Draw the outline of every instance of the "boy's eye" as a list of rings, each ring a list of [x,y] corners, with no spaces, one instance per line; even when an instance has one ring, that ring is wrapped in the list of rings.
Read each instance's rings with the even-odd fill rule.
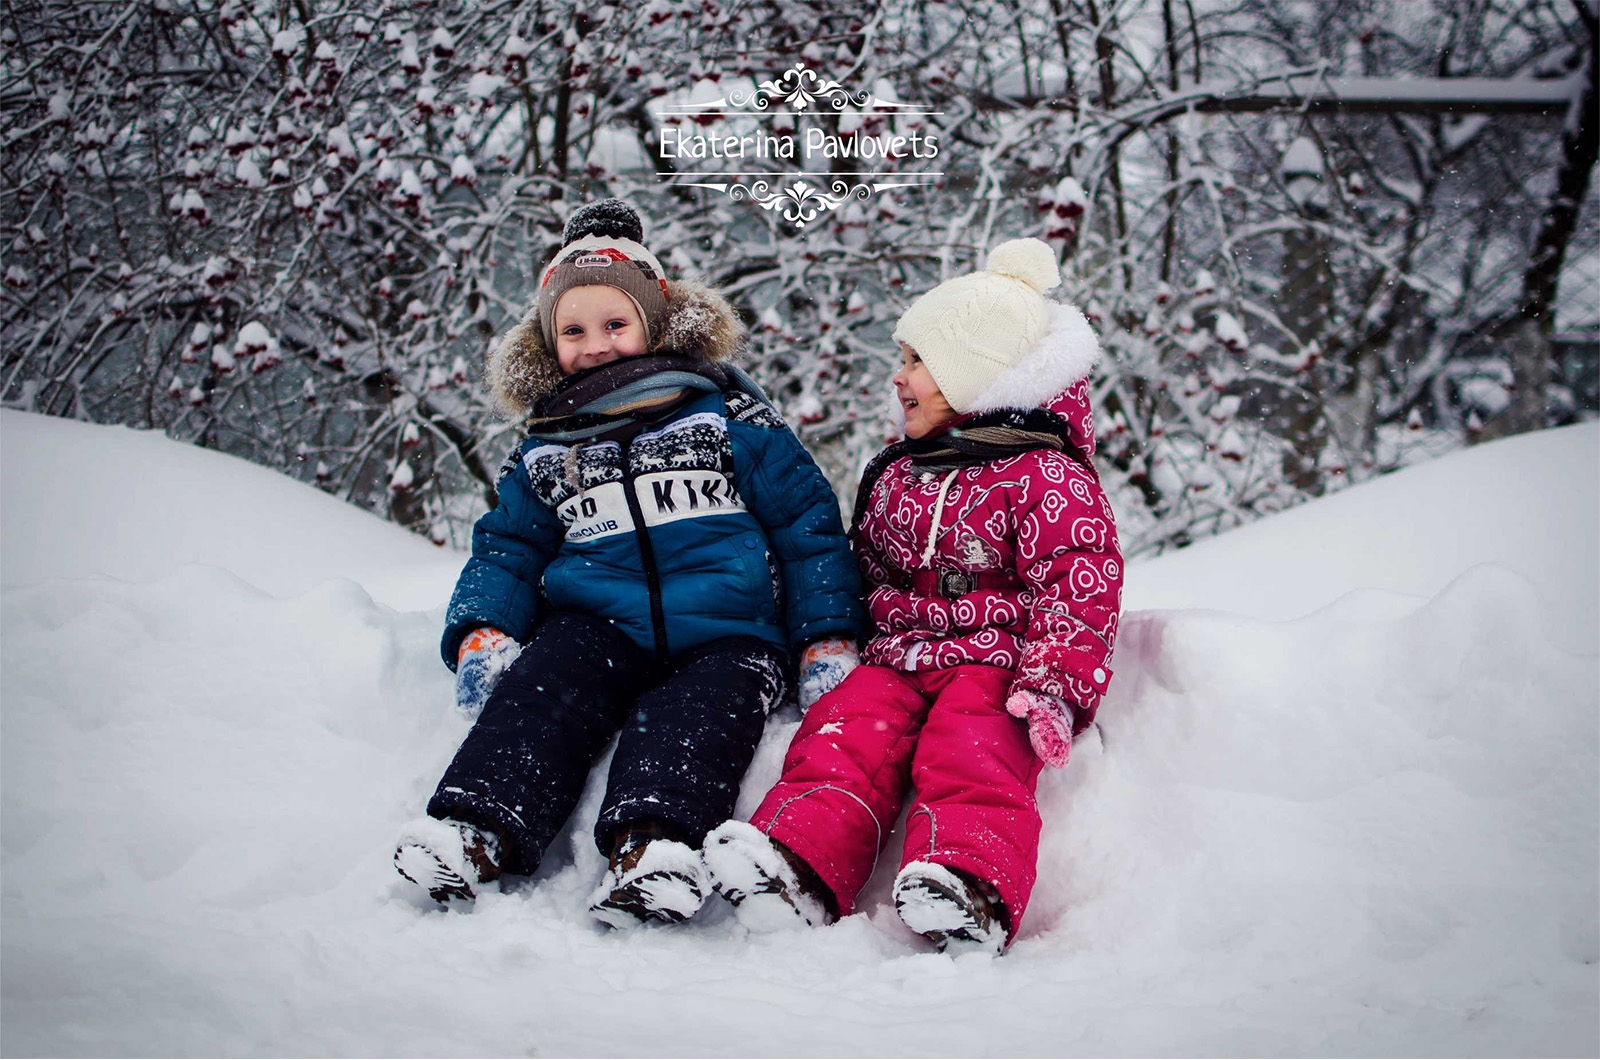
[[[627,322],[619,319],[616,319],[609,322],[607,327],[614,330],[624,328],[627,326]]]
[[[577,325],[570,325],[560,333],[565,336],[582,335],[582,328]]]

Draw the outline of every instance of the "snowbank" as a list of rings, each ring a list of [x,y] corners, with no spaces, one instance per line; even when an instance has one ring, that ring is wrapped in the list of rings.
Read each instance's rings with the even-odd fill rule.
[[[1154,608],[1214,608],[1271,620],[1296,619],[1355,590],[1373,588],[1424,597],[1435,595],[1470,566],[1487,562],[1506,566],[1528,580],[1547,611],[1552,633],[1568,650],[1593,652],[1600,623],[1600,550],[1595,547],[1600,511],[1600,435],[1593,423],[1507,439],[1449,455],[1408,473],[1389,475],[1130,568],[1124,603],[1127,611]]]
[[[103,575],[144,582],[170,574],[184,564],[219,566],[272,595],[295,595],[338,577],[357,581],[382,602],[400,609],[432,608],[447,599],[462,559],[332,497],[275,472],[215,451],[177,444],[158,433],[86,424],[7,410],[0,417],[0,541],[0,585],[9,586],[57,578]]]
[[[601,861],[587,836],[600,797],[595,783],[538,877],[481,899],[472,913],[433,910],[407,895],[388,863],[397,826],[419,812],[463,731],[434,645],[459,558],[267,472],[153,437],[2,412],[4,588],[0,606],[0,1049],[7,1053],[729,1055],[1514,1054],[1596,1053],[1600,891],[1594,469],[1600,434],[1593,425],[1498,443],[1369,484],[1130,571],[1130,600],[1102,724],[1040,788],[1047,823],[1039,889],[1022,936],[1004,959],[941,957],[899,925],[886,901],[892,856],[868,888],[863,913],[824,930],[752,937],[715,901],[687,928],[610,933],[582,911]],[[773,778],[795,718],[772,723],[741,800],[748,811]]]

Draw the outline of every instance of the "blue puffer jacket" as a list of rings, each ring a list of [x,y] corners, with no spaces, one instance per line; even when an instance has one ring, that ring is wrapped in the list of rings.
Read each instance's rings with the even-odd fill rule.
[[[858,569],[847,542],[835,497],[820,470],[777,413],[747,394],[709,393],[627,442],[585,443],[572,448],[529,436],[500,470],[498,507],[481,518],[474,529],[472,554],[451,596],[441,650],[453,670],[460,642],[472,629],[490,625],[523,642],[547,608],[580,611],[612,620],[643,648],[668,659],[720,637],[749,634],[795,650],[823,636],[860,638],[866,630]],[[491,363],[490,379],[507,411],[526,409],[554,376],[513,364]],[[665,337],[711,361],[719,350],[714,334],[693,345],[683,330],[705,327],[705,313],[681,314],[680,327]],[[675,283],[668,304],[718,309],[738,324],[723,299],[705,289]],[[509,335],[496,358],[543,356],[542,341],[524,331]]]

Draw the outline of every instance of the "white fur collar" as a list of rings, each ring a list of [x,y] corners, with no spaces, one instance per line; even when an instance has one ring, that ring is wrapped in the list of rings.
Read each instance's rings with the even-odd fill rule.
[[[1097,337],[1085,317],[1075,306],[1048,302],[1051,326],[1044,338],[1016,364],[1000,374],[981,391],[966,411],[976,413],[1015,408],[1027,409],[1040,407],[1071,385],[1088,376],[1098,362],[1101,352]]]

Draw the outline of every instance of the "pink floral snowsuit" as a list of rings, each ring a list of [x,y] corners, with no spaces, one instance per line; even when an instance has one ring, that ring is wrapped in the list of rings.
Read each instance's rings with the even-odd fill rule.
[[[1014,937],[1034,885],[1041,823],[1034,794],[1041,763],[1031,748],[1025,722],[1006,713],[1005,698],[1014,690],[1036,690],[1060,696],[1073,706],[1075,733],[1089,727],[1111,676],[1108,664],[1117,628],[1123,573],[1112,510],[1094,473],[1069,454],[1043,448],[941,475],[918,471],[907,456],[886,468],[873,489],[859,529],[858,551],[876,634],[863,650],[862,665],[811,708],[787,752],[782,776],[751,821],[800,856],[834,893],[840,915],[848,915],[898,816],[908,785],[915,788],[902,862],[929,861],[968,872],[995,885],[1009,913],[1009,928]],[[1040,404],[1061,416],[1086,458],[1095,450],[1086,379],[1080,377]],[[947,577],[941,589],[939,570],[977,574],[973,591]]]

